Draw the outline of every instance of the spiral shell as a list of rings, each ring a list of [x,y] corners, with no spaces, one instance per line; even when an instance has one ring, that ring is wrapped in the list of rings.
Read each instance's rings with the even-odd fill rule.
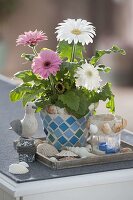
[[[11,164],[9,167],[9,172],[13,174],[24,174],[29,172],[29,170],[24,166],[20,164]]]
[[[112,130],[109,124],[110,123],[104,123],[101,128],[101,131],[106,134],[108,134],[112,132]]]
[[[55,147],[45,142],[46,143],[39,144],[37,147],[37,152],[47,157],[52,157],[59,153]]]
[[[127,125],[127,120],[126,119],[122,119],[122,124],[123,130]]]
[[[78,155],[71,151],[65,150],[63,150],[59,153],[55,155],[58,157],[78,157]]]

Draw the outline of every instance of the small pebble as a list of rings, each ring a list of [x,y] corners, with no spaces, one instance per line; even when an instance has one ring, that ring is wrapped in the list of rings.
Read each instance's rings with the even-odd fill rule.
[[[50,157],[52,158],[48,158],[53,162],[57,162],[58,160],[54,157]]]

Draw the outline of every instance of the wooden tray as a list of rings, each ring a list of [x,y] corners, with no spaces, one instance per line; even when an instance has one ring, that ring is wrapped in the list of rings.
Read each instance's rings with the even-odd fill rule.
[[[95,157],[79,158],[73,160],[67,161],[62,161],[52,162],[49,158],[44,156],[39,153],[36,153],[36,159],[40,162],[49,167],[56,170],[60,169],[69,168],[85,166],[89,165],[100,164],[116,162],[131,160],[133,160],[133,152],[129,152],[127,153],[118,153],[114,154],[96,155]],[[128,147],[132,149],[133,151],[133,146],[123,141],[121,143],[121,147]]]

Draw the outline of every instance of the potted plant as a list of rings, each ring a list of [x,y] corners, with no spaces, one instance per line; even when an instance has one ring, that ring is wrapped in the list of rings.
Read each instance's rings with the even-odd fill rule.
[[[99,63],[100,58],[105,54],[118,53],[125,55],[125,51],[117,46],[114,46],[107,50],[97,50],[94,56],[90,58],[86,55],[85,48],[89,43],[93,43],[93,39],[96,34],[95,28],[91,23],[81,19],[68,19],[58,24],[56,31],[58,43],[56,51],[50,49],[44,48],[37,52],[36,47],[38,43],[44,40],[47,40],[47,36],[41,31],[33,31],[26,32],[18,37],[17,41],[17,45],[28,45],[32,50],[31,54],[24,53],[20,56],[31,62],[31,69],[29,70],[20,71],[13,76],[20,78],[23,82],[10,92],[10,99],[14,102],[20,100],[22,100],[24,106],[29,101],[34,101],[38,107],[38,111],[40,111],[44,126],[44,130],[47,136],[47,138],[57,149],[61,149],[64,146],[84,146],[86,142],[86,136],[84,132],[87,119],[95,110],[99,101],[107,101],[106,106],[112,113],[115,111],[114,99],[114,95],[111,90],[111,83],[101,84],[101,80],[100,73],[109,73],[111,68]]]

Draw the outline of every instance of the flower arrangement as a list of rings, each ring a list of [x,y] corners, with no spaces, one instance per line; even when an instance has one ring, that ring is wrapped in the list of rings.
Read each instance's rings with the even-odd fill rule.
[[[16,42],[18,46],[19,45],[28,45],[32,50],[31,54],[22,53],[21,57],[32,63],[31,64],[31,70],[20,71],[13,76],[20,78],[23,82],[10,92],[10,99],[14,102],[22,99],[23,105],[24,105],[29,101],[34,101],[38,107],[38,111],[45,108],[49,105],[55,105],[61,108],[65,108],[67,112],[73,115],[78,118],[80,118],[86,115],[93,104],[99,102],[100,100],[105,101],[107,100],[106,106],[111,112],[115,111],[114,99],[114,95],[111,90],[111,83],[107,83],[104,85],[101,84],[101,80],[100,73],[110,73],[110,68],[104,65],[99,63],[101,57],[106,54],[115,53],[119,53],[125,56],[125,51],[117,46],[113,46],[113,47],[107,50],[97,50],[94,56],[90,58],[86,55],[85,47],[90,43],[93,43],[94,36],[96,35],[95,27],[91,23],[81,19],[67,19],[57,25],[56,29],[57,39],[58,43],[56,51],[50,49],[44,48],[37,52],[36,47],[39,43],[48,39],[45,33],[36,30],[34,31],[25,32],[24,34],[19,36]]]

